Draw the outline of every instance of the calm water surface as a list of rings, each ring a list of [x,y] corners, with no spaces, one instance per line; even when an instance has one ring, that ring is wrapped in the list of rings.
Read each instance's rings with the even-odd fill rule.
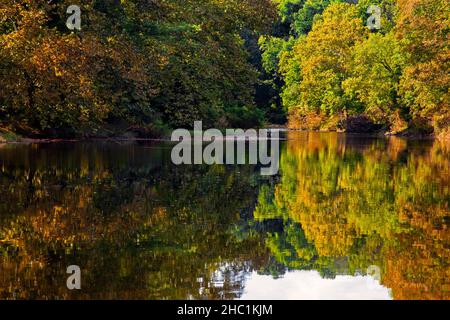
[[[367,138],[331,133],[289,133],[281,146],[280,174],[273,177],[262,177],[257,166],[173,166],[170,160],[171,143],[128,143],[100,142],[17,145],[0,145],[0,299],[337,299],[450,299],[450,145],[441,142],[408,140],[397,138]],[[82,269],[82,290],[70,292],[66,286],[66,267],[77,264]]]

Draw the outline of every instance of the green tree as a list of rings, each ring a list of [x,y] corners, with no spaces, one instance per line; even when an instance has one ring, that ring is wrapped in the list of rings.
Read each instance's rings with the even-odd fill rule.
[[[284,55],[281,61],[281,67],[286,80],[286,84],[282,94],[284,104],[290,109],[294,108],[306,113],[311,111],[324,114],[328,116],[345,112],[350,112],[356,107],[352,100],[345,95],[341,84],[350,76],[350,68],[352,47],[358,42],[362,40],[366,32],[358,16],[358,12],[355,6],[348,4],[333,4],[327,8],[320,19],[315,23],[311,32],[305,37],[299,38],[292,52]]]
[[[385,35],[378,33],[372,33],[368,38],[357,45],[352,49],[351,68],[351,76],[346,79],[342,84],[345,93],[351,100],[360,102],[363,106],[365,113],[369,114],[376,122],[388,124],[392,123],[395,112],[399,110],[400,106],[399,102],[398,83],[403,71],[404,63],[404,56],[399,43],[392,32]]]

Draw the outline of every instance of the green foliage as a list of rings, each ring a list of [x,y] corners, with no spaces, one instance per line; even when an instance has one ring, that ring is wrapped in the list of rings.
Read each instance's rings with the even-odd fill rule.
[[[283,53],[291,50],[295,40],[292,36],[287,40],[275,37],[262,36],[259,40],[259,44],[262,51],[262,65],[265,71],[270,74],[274,74],[277,73],[280,60]]]
[[[228,105],[224,107],[225,111],[225,115],[228,120],[229,126],[236,128],[245,128],[243,129],[252,128],[256,128],[261,127],[264,123],[265,119],[263,111],[253,106],[247,107],[249,106],[232,105]]]
[[[379,123],[385,122],[389,123],[389,118],[393,116],[396,110],[400,107],[398,103],[399,96],[398,89],[398,83],[401,76],[404,65],[404,56],[394,34],[392,32],[385,35],[378,33],[370,34],[368,38],[353,48],[351,67],[351,76],[346,79],[342,85],[345,93],[351,100],[360,102],[364,106],[364,111]]]
[[[277,5],[278,13],[283,23],[292,24],[295,15],[298,11],[304,5],[305,1],[306,0],[274,0],[274,2],[278,4]]]
[[[309,1],[299,2],[298,13],[292,14],[290,34],[300,35],[294,40],[289,40],[289,47],[285,39],[279,38],[260,41],[267,71],[281,73],[284,84],[280,92],[284,107],[288,109],[290,115],[289,122],[294,128],[305,119],[315,128],[326,128],[336,117],[345,119],[349,115],[367,115],[377,124],[383,125],[395,134],[409,128],[427,133],[432,125],[436,133],[448,131],[450,120],[448,68],[448,35],[449,7],[441,0],[419,0],[412,2],[397,0],[358,1],[357,5],[335,1]],[[381,29],[370,33],[365,26],[368,16],[367,10],[371,4],[381,7]]]
[[[305,37],[299,38],[291,53],[287,53],[281,61],[280,67],[286,78],[285,90],[282,94],[284,104],[289,108],[298,108],[304,112],[315,111],[328,115],[332,115],[347,110],[351,111],[353,104],[344,94],[341,82],[348,77],[349,73],[348,65],[351,61],[351,48],[363,35],[365,31],[361,24],[355,7],[348,4],[332,4],[314,26],[313,30]]]
[[[294,16],[293,26],[292,27],[296,34],[305,34],[309,33],[312,29],[314,22],[321,17],[320,16],[327,7],[331,4],[345,2],[341,0],[306,0],[301,8]]]

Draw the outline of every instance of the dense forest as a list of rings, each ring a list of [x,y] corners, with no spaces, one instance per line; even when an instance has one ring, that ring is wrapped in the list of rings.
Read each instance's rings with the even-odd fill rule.
[[[1,3],[0,46],[1,74],[0,103],[1,121],[19,131],[54,135],[69,134],[105,134],[118,128],[137,128],[145,133],[156,134],[165,127],[193,126],[194,120],[202,119],[207,126],[258,126],[265,116],[252,102],[258,76],[257,68],[251,63],[246,41],[257,43],[257,36],[270,26],[276,13],[268,0],[202,0],[188,1],[184,0],[130,1],[109,0],[77,1],[81,10],[81,30],[68,30],[66,9],[73,4],[74,0],[60,1],[8,0]]]
[[[447,0],[360,0],[355,4],[343,3],[352,1],[324,0],[280,0],[278,6],[282,23],[288,26],[282,34],[269,37],[262,37],[260,41],[265,69],[277,76],[283,106],[288,111],[290,126],[294,128],[358,130],[363,125],[370,129],[378,125],[393,133],[400,133],[408,131],[448,133],[450,109],[449,104],[449,61],[450,53],[449,44],[450,6]],[[379,28],[367,28],[373,13],[369,14],[371,5],[379,7]]]
[[[378,129],[393,133],[433,133],[448,137],[450,116],[449,97],[449,5],[447,0],[175,0],[99,0],[85,1],[63,0],[42,1],[24,0],[3,0],[0,5],[0,136],[7,139],[14,133],[29,137],[73,137],[116,136],[127,132],[143,136],[159,136],[171,128],[192,127],[194,120],[202,120],[207,127],[259,127],[269,124],[288,124],[290,128],[300,129],[357,131]],[[65,23],[71,18],[66,9],[75,3],[81,10],[80,29],[70,30]],[[374,13],[367,10],[375,4],[380,11],[378,28],[368,28]]]

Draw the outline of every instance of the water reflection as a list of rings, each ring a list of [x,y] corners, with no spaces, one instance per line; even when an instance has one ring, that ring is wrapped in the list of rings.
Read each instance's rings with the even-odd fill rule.
[[[317,271],[292,271],[281,279],[275,279],[269,276],[260,275],[255,272],[251,276],[246,282],[245,289],[242,298],[244,300],[346,300],[391,300],[391,293],[389,289],[383,286],[373,278],[369,276],[348,276],[340,275],[332,279],[323,278]]]
[[[367,138],[339,134],[289,133],[288,140],[282,144],[280,175],[272,178],[261,177],[259,168],[252,166],[173,166],[170,162],[170,143],[83,143],[28,145],[2,145],[0,152],[0,299],[227,299],[246,298],[259,286],[270,285],[271,289],[264,298],[301,297],[301,283],[316,283],[315,298],[332,298],[343,289],[335,284],[344,285],[346,293],[339,298],[364,297],[384,297],[389,288],[394,299],[449,299],[450,222],[450,147],[441,142]],[[82,291],[69,291],[66,287],[66,266],[77,264],[82,268]],[[381,286],[369,288],[360,284],[372,264],[380,267]]]

